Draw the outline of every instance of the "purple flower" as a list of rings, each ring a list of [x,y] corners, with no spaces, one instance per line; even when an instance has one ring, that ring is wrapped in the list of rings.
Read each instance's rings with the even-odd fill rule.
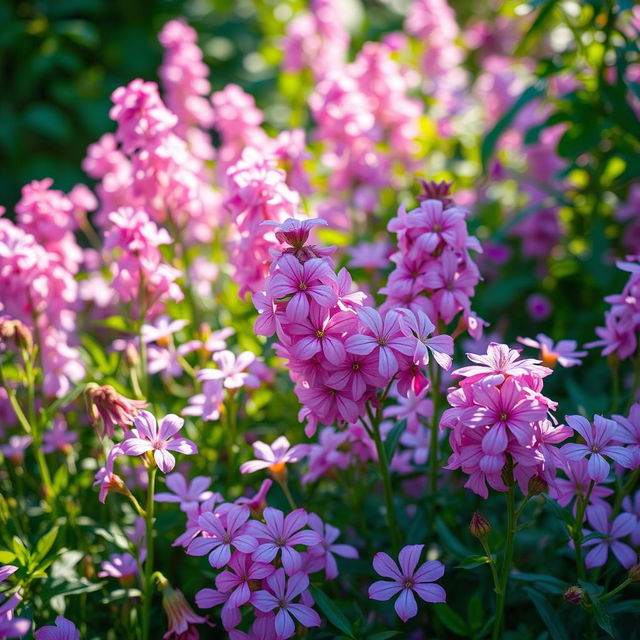
[[[430,584],[444,575],[444,565],[437,561],[429,561],[424,563],[416,569],[424,545],[408,545],[401,550],[398,557],[399,567],[387,553],[380,552],[375,555],[373,562],[373,566],[376,572],[383,577],[389,578],[393,581],[378,581],[369,586],[369,598],[376,600],[387,600],[400,593],[395,603],[395,609],[399,617],[405,622],[417,614],[417,604],[413,594],[415,593],[425,601],[434,603],[446,601],[446,593],[440,585]]]
[[[109,560],[101,563],[101,570],[98,574],[99,577],[111,577],[119,579],[125,578],[134,575],[138,572],[138,564],[136,559],[131,553],[125,553],[121,554],[114,554],[110,555]]]
[[[628,417],[617,415],[612,416],[619,427],[615,437],[617,441],[628,445],[626,449],[633,459],[631,468],[634,469],[640,466],[640,403],[635,403],[631,408]]]
[[[295,633],[295,623],[293,618],[297,619],[303,626],[308,627],[320,626],[321,621],[317,613],[311,607],[292,601],[307,589],[309,584],[309,579],[307,575],[301,572],[291,576],[287,583],[283,569],[278,569],[266,579],[270,591],[264,590],[255,592],[250,600],[259,611],[268,612],[278,609],[275,619],[275,629],[278,638],[291,638]]]
[[[15,593],[2,603],[2,597],[0,594],[0,638],[19,638],[25,635],[31,627],[31,620],[20,618],[16,618],[13,611],[22,599],[19,594]],[[18,570],[18,567],[11,565],[0,566],[0,583],[4,582],[7,578]]]
[[[640,490],[638,490],[633,497],[630,495],[625,497],[622,504],[624,511],[632,515],[635,520],[635,525],[631,535],[631,542],[636,547],[640,547]]]
[[[208,490],[211,483],[211,479],[205,476],[196,476],[188,485],[183,475],[177,472],[166,475],[166,483],[167,487],[172,492],[161,492],[156,494],[154,499],[157,502],[180,503],[180,510],[186,511],[211,497],[214,494]]]
[[[536,339],[518,337],[518,342],[529,347],[540,349],[541,353],[541,358],[543,365],[552,368],[557,363],[566,368],[582,364],[582,358],[587,355],[587,351],[576,351],[577,345],[576,341],[572,340],[561,340],[554,345],[553,341],[546,335],[541,333],[536,335]]]
[[[249,534],[243,526],[250,517],[250,511],[246,506],[233,505],[223,513],[219,511],[203,513],[197,520],[202,530],[209,537],[199,537],[190,543],[186,553],[190,555],[202,556],[209,553],[209,563],[216,568],[220,568],[226,565],[231,558],[231,546],[244,553],[253,553],[259,545],[254,536]]]
[[[608,456],[623,466],[628,468],[632,466],[633,460],[631,455],[624,447],[610,444],[617,438],[618,424],[599,415],[594,415],[594,424],[589,423],[587,419],[578,415],[566,416],[567,423],[585,440],[585,444],[571,443],[564,445],[561,450],[563,455],[569,460],[579,460],[588,456],[588,475],[594,482],[600,482],[606,479],[609,473],[609,464],[603,456]]]
[[[58,616],[55,620],[55,626],[48,626],[42,627],[35,631],[34,636],[35,640],[79,640],[79,631],[73,623],[62,616]]]
[[[313,556],[318,556],[322,558],[324,563],[325,577],[328,580],[334,580],[338,575],[338,569],[334,554],[347,558],[358,558],[358,551],[352,546],[344,544],[334,544],[335,540],[339,537],[340,531],[335,527],[322,521],[318,515],[311,513],[308,519],[309,527],[319,535],[321,539],[320,544],[310,547],[308,552]]]
[[[287,574],[291,576],[300,570],[302,562],[300,554],[294,547],[298,545],[316,545],[321,543],[321,538],[316,532],[308,530],[301,531],[308,523],[308,513],[303,509],[297,509],[288,514],[285,519],[283,512],[268,506],[263,513],[266,524],[259,522],[252,522],[251,531],[260,543],[253,555],[254,562],[271,562],[280,551],[282,564]]]
[[[308,445],[303,444],[299,445],[291,446],[288,440],[285,436],[280,436],[270,446],[263,442],[257,441],[253,443],[254,454],[258,459],[245,462],[240,467],[241,473],[253,473],[259,470],[268,468],[275,472],[281,471],[284,467],[286,463],[297,462],[306,456],[308,452]]]
[[[585,567],[590,568],[603,566],[607,560],[609,548],[621,564],[627,569],[634,565],[637,561],[637,554],[630,546],[618,540],[631,534],[636,524],[636,519],[632,514],[626,513],[618,515],[610,524],[608,514],[608,509],[602,505],[593,505],[587,508],[587,516],[589,524],[599,533],[605,536],[588,540],[582,543],[583,547],[593,546],[585,558]],[[585,530],[583,534],[588,535],[591,531]]]
[[[250,554],[246,554],[239,552],[235,552],[231,557],[228,565],[231,570],[226,570],[217,575],[215,582],[217,589],[223,593],[232,592],[229,597],[229,606],[239,607],[246,603],[250,600],[251,594],[249,581],[254,580],[261,580],[269,576],[275,571],[275,567],[271,564],[258,562],[253,562]]]
[[[139,456],[152,451],[157,466],[165,473],[171,472],[175,465],[175,458],[169,451],[174,451],[188,455],[196,454],[198,450],[196,444],[185,438],[172,438],[184,426],[184,420],[178,416],[170,414],[161,419],[159,427],[154,416],[147,411],[141,410],[134,420],[135,427],[121,444],[122,453],[126,455]]]

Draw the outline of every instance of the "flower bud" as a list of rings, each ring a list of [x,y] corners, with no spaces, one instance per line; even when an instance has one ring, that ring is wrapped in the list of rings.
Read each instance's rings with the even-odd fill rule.
[[[140,360],[139,354],[136,346],[132,343],[127,343],[125,350],[125,358],[127,363],[129,367],[134,368],[138,367]]]
[[[112,438],[116,424],[126,429],[132,425],[133,421],[139,410],[147,406],[146,402],[130,399],[121,395],[110,385],[101,386],[93,382],[87,384],[85,388],[85,403],[90,422],[97,430],[102,421],[102,429],[101,438],[108,434]]]
[[[629,569],[628,574],[629,579],[635,582],[636,582],[640,581],[640,562],[638,562],[635,564]]]
[[[207,622],[207,618],[196,614],[193,610],[180,590],[172,588],[168,583],[162,587],[162,605],[167,617],[168,628],[165,637],[186,638],[194,638],[198,637],[196,625]]]
[[[491,530],[491,526],[489,522],[483,515],[476,511],[472,516],[469,526],[469,530],[473,536],[479,539],[483,539],[489,534]]]
[[[455,205],[452,197],[451,199],[451,188],[453,183],[444,181],[439,182],[431,181],[427,181],[423,179],[419,179],[423,190],[423,192],[417,196],[417,200],[420,202],[427,200],[439,200],[443,204],[443,209],[447,209]]]
[[[30,354],[33,352],[33,339],[31,330],[27,326],[17,320],[15,323],[15,338],[18,348]]]
[[[527,488],[529,496],[535,496],[543,493],[547,491],[548,485],[546,481],[542,477],[535,475],[529,479]]]
[[[579,605],[582,601],[585,593],[583,589],[575,585],[570,587],[564,592],[563,597],[565,601],[575,605]]]

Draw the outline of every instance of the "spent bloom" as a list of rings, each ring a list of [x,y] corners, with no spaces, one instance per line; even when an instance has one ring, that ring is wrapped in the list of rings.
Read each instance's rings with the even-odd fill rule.
[[[101,437],[108,436],[113,438],[115,426],[120,426],[126,430],[133,424],[135,418],[140,410],[147,406],[146,402],[127,398],[118,393],[112,386],[108,385],[101,386],[92,382],[85,387],[85,403],[90,422],[97,429],[102,425]]]
[[[587,351],[576,351],[577,345],[576,341],[572,340],[561,340],[554,345],[553,341],[549,337],[544,334],[537,334],[536,339],[518,337],[518,342],[526,346],[532,347],[540,350],[540,357],[543,365],[552,368],[556,365],[556,363],[566,368],[582,364],[581,358],[587,355]]]
[[[165,473],[169,473],[175,467],[175,459],[171,451],[182,453],[186,455],[192,455],[198,452],[197,446],[190,440],[180,437],[174,437],[182,428],[185,420],[171,413],[160,420],[159,426],[154,416],[150,412],[141,410],[134,420],[135,428],[130,431],[121,445],[122,455],[140,456],[152,451],[156,465]]]
[[[167,630],[163,637],[166,640],[186,640],[197,639],[199,636],[196,625],[204,623],[208,620],[205,617],[197,615],[190,606],[182,592],[178,589],[174,590],[168,583],[162,590],[162,606],[167,616]]]
[[[387,600],[398,595],[394,605],[397,615],[405,622],[417,614],[417,605],[414,593],[427,602],[437,603],[446,601],[446,594],[443,588],[434,582],[444,575],[444,565],[437,561],[428,561],[417,567],[424,545],[409,545],[400,550],[397,565],[387,553],[380,552],[375,555],[373,562],[374,570],[381,576],[392,581],[383,580],[374,582],[369,588],[369,598],[376,600]]]
[[[41,627],[35,631],[34,636],[35,640],[79,640],[80,637],[78,628],[70,621],[62,616],[58,616],[55,620],[55,626],[52,625]]]

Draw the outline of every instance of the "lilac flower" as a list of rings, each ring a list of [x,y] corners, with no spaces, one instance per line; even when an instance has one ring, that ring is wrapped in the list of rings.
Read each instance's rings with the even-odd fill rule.
[[[99,577],[111,577],[120,579],[135,575],[138,571],[138,563],[135,557],[129,553],[111,554],[108,561],[101,562],[101,570],[98,574]]]
[[[204,588],[197,592],[195,598],[196,603],[199,608],[210,608],[222,604],[221,618],[224,628],[228,630],[232,629],[238,625],[242,617],[239,608],[231,604],[230,601],[233,591],[222,592],[209,588]]]
[[[593,505],[587,508],[587,515],[588,521],[595,531],[606,536],[602,538],[596,538],[584,541],[582,547],[593,547],[585,558],[585,567],[590,568],[603,566],[607,560],[609,548],[621,564],[627,569],[634,565],[637,561],[637,554],[631,547],[618,540],[631,534],[636,524],[634,515],[628,513],[624,513],[617,516],[610,524],[608,508],[602,505]],[[588,535],[591,531],[585,530],[583,534]]]
[[[62,616],[58,616],[55,620],[55,626],[44,626],[35,631],[34,636],[35,640],[79,640],[79,631],[75,625],[70,621]]]
[[[7,458],[14,463],[18,464],[22,462],[24,458],[24,451],[31,445],[32,441],[31,436],[25,435],[13,435],[9,437],[7,444],[0,446],[0,450],[4,455]]]
[[[213,354],[213,359],[219,367],[218,369],[207,369],[206,380],[221,380],[225,388],[230,389],[236,389],[244,386],[252,388],[257,388],[260,384],[257,377],[245,370],[255,361],[255,354],[248,351],[241,352],[237,357],[229,350],[223,350]]]
[[[638,490],[633,497],[629,495],[624,498],[622,505],[625,512],[631,514],[635,520],[635,525],[630,537],[632,544],[636,547],[640,547],[640,490]]]
[[[49,430],[44,432],[43,437],[43,444],[42,449],[43,453],[51,453],[58,450],[64,453],[71,451],[71,445],[78,439],[78,433],[67,431],[67,423],[61,417],[57,416],[54,421],[53,427]]]
[[[258,459],[245,462],[240,467],[241,473],[253,473],[259,470],[267,468],[276,473],[281,472],[286,464],[299,461],[307,455],[309,447],[305,444],[296,445],[292,447],[285,436],[280,436],[270,446],[260,440],[253,443],[254,454]]]
[[[229,606],[239,607],[248,602],[251,596],[250,581],[255,580],[261,580],[268,577],[275,571],[275,567],[271,564],[252,561],[250,554],[246,554],[239,552],[235,552],[231,557],[228,565],[231,570],[226,570],[217,575],[215,582],[217,589],[222,593],[232,592],[229,597]]]
[[[196,444],[185,438],[172,438],[184,426],[184,420],[174,414],[170,414],[161,419],[159,427],[154,416],[147,411],[140,411],[134,420],[135,426],[120,445],[124,455],[139,456],[152,451],[156,463],[161,470],[166,473],[171,472],[175,465],[175,458],[169,451],[174,451],[188,455],[196,454],[198,450]]]
[[[187,549],[189,555],[201,556],[208,553],[211,566],[218,568],[225,566],[230,560],[232,547],[244,553],[251,553],[257,550],[258,544],[256,539],[244,526],[250,515],[249,508],[238,505],[233,505],[223,513],[219,511],[204,513],[199,517],[198,522],[203,532],[209,536],[197,538],[190,543]]]
[[[579,495],[586,497],[591,480],[588,473],[588,463],[586,459],[576,460],[577,461],[565,460],[561,468],[568,477],[568,479],[558,477],[550,488],[550,494],[561,506],[565,507],[571,503],[571,501]],[[590,504],[606,504],[604,500],[613,493],[613,490],[606,487],[595,484],[591,492],[589,500]],[[573,510],[575,514],[576,505],[574,504]]]
[[[630,468],[635,469],[640,466],[640,403],[635,403],[631,408],[628,417],[617,415],[612,416],[615,422],[618,424],[619,428],[616,434],[616,441],[629,445],[625,449],[632,457],[632,465]]]
[[[608,456],[623,466],[629,468],[633,462],[631,454],[623,447],[611,444],[616,438],[619,427],[615,422],[595,414],[593,425],[584,417],[578,415],[566,416],[567,423],[585,440],[585,444],[571,443],[564,445],[561,450],[563,455],[570,460],[579,460],[589,456],[588,463],[588,473],[593,482],[600,482],[606,479],[609,473],[609,464],[603,456]]]
[[[20,618],[16,618],[13,611],[23,598],[19,594],[15,593],[2,603],[2,596],[0,596],[0,638],[19,638],[25,635],[31,627],[31,620]],[[4,582],[7,578],[18,570],[18,567],[11,565],[4,565],[0,567],[0,583]]]
[[[387,553],[380,552],[375,555],[373,562],[374,569],[380,575],[393,581],[378,581],[369,586],[369,598],[376,600],[387,600],[396,595],[400,594],[395,603],[395,609],[399,617],[405,622],[417,614],[417,606],[414,593],[427,602],[437,603],[446,601],[446,595],[444,589],[439,585],[432,583],[444,575],[444,565],[437,561],[429,561],[424,563],[416,569],[424,545],[408,545],[401,550],[398,558],[399,562],[399,567]]]
[[[206,500],[214,494],[208,490],[211,483],[211,479],[205,476],[198,476],[192,479],[188,486],[183,474],[175,472],[166,476],[166,484],[171,492],[160,492],[155,495],[155,501],[160,502],[179,503],[182,511],[186,511],[197,504]]]
[[[334,544],[335,540],[339,537],[340,531],[335,527],[327,523],[324,523],[316,513],[309,514],[308,523],[309,527],[319,535],[321,539],[320,544],[309,547],[309,553],[313,556],[318,556],[322,558],[325,572],[325,579],[332,580],[338,576],[338,569],[334,554],[347,558],[359,558],[358,552],[353,546],[344,544]]]
[[[536,339],[518,337],[518,342],[529,347],[540,349],[541,353],[541,358],[543,365],[552,368],[555,366],[556,362],[566,368],[582,364],[581,358],[587,355],[587,351],[576,351],[577,343],[573,340],[560,340],[555,346],[552,340],[544,334],[541,333],[536,335]]]
[[[258,562],[271,562],[280,551],[282,564],[287,574],[291,576],[300,570],[302,562],[300,554],[294,547],[298,545],[316,545],[321,543],[321,538],[316,532],[308,530],[301,531],[308,523],[308,513],[303,509],[297,509],[288,514],[285,519],[283,512],[268,506],[263,513],[266,524],[259,522],[252,522],[251,532],[258,540],[260,544],[253,554],[253,559]]]
[[[279,569],[266,579],[270,591],[264,590],[255,592],[250,600],[259,611],[268,612],[278,609],[275,619],[275,630],[278,638],[289,638],[295,635],[295,623],[293,618],[297,619],[304,627],[320,626],[320,618],[314,610],[303,604],[293,602],[293,600],[307,589],[309,584],[309,579],[307,575],[301,572],[295,574],[286,581],[285,572]]]

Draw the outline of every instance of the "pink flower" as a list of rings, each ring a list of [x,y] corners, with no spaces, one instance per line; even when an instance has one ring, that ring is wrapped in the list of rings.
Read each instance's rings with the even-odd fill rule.
[[[213,359],[220,368],[216,369],[206,369],[206,380],[222,380],[225,388],[230,389],[237,389],[244,386],[252,388],[257,388],[260,384],[257,377],[245,370],[255,361],[255,356],[252,352],[246,351],[241,353],[236,357],[230,350],[223,350],[213,354]]]
[[[257,522],[251,522],[251,532],[258,540],[260,544],[253,554],[254,561],[261,562],[271,562],[280,552],[282,564],[287,575],[293,576],[296,572],[300,571],[302,560],[299,552],[294,547],[298,545],[318,545],[321,541],[320,537],[315,531],[302,530],[308,523],[308,513],[303,509],[297,509],[288,514],[285,519],[283,512],[271,507],[266,507],[263,517],[267,523]]]
[[[593,505],[587,508],[587,515],[588,521],[595,531],[606,536],[602,538],[596,538],[584,541],[582,547],[593,547],[585,557],[585,567],[590,568],[603,566],[607,560],[609,548],[621,564],[627,569],[637,563],[637,553],[627,544],[620,542],[620,538],[630,535],[635,527],[636,523],[634,516],[628,513],[619,514],[610,524],[609,519],[609,512],[607,508],[601,505]],[[588,535],[591,531],[585,530],[583,534]]]
[[[328,375],[326,382],[328,386],[340,390],[347,390],[355,402],[362,398],[369,387],[384,387],[386,380],[379,373],[378,359],[374,353],[367,355],[360,355],[348,353],[339,365],[331,368],[333,372]]]
[[[258,543],[255,538],[245,525],[250,516],[250,511],[246,506],[233,505],[223,513],[219,511],[205,513],[200,516],[198,520],[201,529],[207,536],[197,538],[190,543],[187,549],[187,554],[199,556],[209,554],[209,561],[212,567],[220,568],[226,565],[231,557],[231,550],[232,546],[243,553],[252,553],[257,549]]]
[[[584,439],[585,444],[571,443],[564,445],[561,450],[563,455],[569,460],[580,460],[588,456],[588,475],[595,482],[601,482],[607,478],[610,468],[604,456],[611,458],[623,466],[629,468],[633,465],[632,455],[624,447],[612,444],[616,439],[619,428],[616,422],[598,415],[594,416],[594,423],[592,424],[585,418],[579,415],[566,416],[567,423]]]
[[[250,581],[258,581],[268,577],[275,571],[275,567],[271,564],[252,561],[251,555],[239,552],[234,552],[228,564],[229,570],[222,571],[216,578],[215,583],[218,590],[223,593],[232,592],[229,596],[229,606],[238,607],[249,602],[251,596]]]
[[[554,484],[550,489],[551,496],[558,501],[561,506],[565,507],[571,503],[578,495],[586,496],[588,491],[591,480],[588,473],[588,462],[584,459],[573,461],[566,459],[563,463],[561,468],[569,479],[560,478],[556,478]],[[605,499],[613,494],[613,490],[595,483],[588,501],[592,504],[606,504]],[[575,513],[575,503],[573,509]],[[562,455],[561,449],[559,454]]]
[[[640,490],[636,491],[634,496],[629,495],[624,498],[622,505],[624,511],[632,515],[635,519],[635,526],[630,536],[631,542],[636,547],[640,546]]]
[[[280,436],[270,446],[260,440],[253,443],[254,454],[259,459],[249,461],[241,464],[240,469],[241,473],[253,473],[262,469],[269,469],[275,472],[282,471],[287,463],[297,462],[306,456],[308,452],[308,445],[301,444],[292,447],[285,436]]]
[[[417,614],[417,605],[414,593],[427,602],[437,603],[446,601],[446,595],[444,589],[439,585],[432,583],[444,575],[444,565],[437,561],[429,561],[424,563],[416,569],[424,545],[407,545],[401,550],[398,557],[399,567],[387,553],[380,552],[375,555],[373,562],[373,567],[378,574],[392,580],[374,582],[369,588],[369,598],[376,600],[387,600],[400,593],[395,603],[395,611],[404,622]]]
[[[57,616],[55,620],[55,626],[47,626],[41,627],[33,633],[35,640],[79,640],[79,631],[73,623],[67,619],[61,616]]]
[[[69,453],[72,449],[72,444],[78,439],[78,433],[67,431],[67,423],[61,417],[57,416],[54,420],[53,427],[49,430],[44,432],[42,449],[43,453],[51,453],[55,451],[60,451],[64,453]]]
[[[309,315],[310,305],[314,303],[323,308],[329,308],[336,304],[337,296],[334,290],[328,284],[335,281],[335,274],[324,260],[319,258],[313,258],[301,264],[298,259],[289,254],[284,254],[278,260],[277,264],[278,268],[272,277],[270,283],[270,292],[274,299],[287,298],[285,314],[290,321],[302,321]]]
[[[350,268],[380,269],[386,269],[389,263],[389,259],[390,247],[385,240],[378,242],[361,242],[357,245],[349,249],[349,254],[351,258],[348,264]]]
[[[179,503],[181,511],[186,511],[200,503],[212,497],[213,493],[208,490],[211,483],[211,478],[204,476],[198,476],[192,479],[188,486],[183,474],[175,472],[166,476],[166,484],[171,493],[167,492],[157,492],[154,498],[156,502]]]
[[[399,370],[398,355],[412,356],[415,349],[415,341],[404,336],[400,329],[400,315],[394,311],[388,311],[383,319],[378,311],[369,307],[363,307],[358,310],[358,317],[368,332],[358,335],[349,336],[346,341],[346,349],[348,353],[359,355],[368,355],[374,352],[378,355],[379,374],[388,380]]]
[[[311,513],[308,520],[309,527],[319,535],[321,539],[320,544],[309,547],[309,555],[322,558],[326,580],[334,580],[338,575],[338,569],[334,554],[346,558],[359,558],[358,552],[353,546],[344,544],[334,544],[341,532],[335,527],[322,521],[318,515]]]
[[[417,343],[413,357],[415,363],[425,366],[429,364],[429,351],[432,354],[438,365],[447,370],[451,367],[454,348],[453,337],[446,335],[437,335],[428,337],[435,331],[435,327],[426,314],[422,310],[413,311],[401,308],[397,310],[402,316],[400,323],[405,336],[416,339]]]
[[[397,398],[398,404],[385,407],[383,416],[386,418],[392,418],[396,421],[407,420],[407,432],[414,434],[418,432],[420,425],[420,418],[430,418],[433,414],[433,401],[427,397],[428,387],[424,387],[419,393],[409,392],[406,398],[401,396]]]
[[[335,468],[342,469],[346,469],[349,465],[351,461],[351,455],[344,451],[338,450],[348,439],[348,433],[344,431],[337,431],[332,427],[327,427],[321,430],[318,439],[318,444],[309,444],[308,465],[310,471],[303,476],[302,481],[305,484],[315,481],[323,475]]]
[[[173,414],[166,415],[160,422],[159,427],[154,416],[147,411],[140,411],[134,420],[135,428],[130,431],[121,445],[121,450],[124,455],[139,456],[151,451],[158,467],[165,473],[169,473],[175,467],[175,459],[170,450],[188,455],[192,455],[198,452],[197,446],[191,441],[185,438],[173,438],[184,426],[184,420]]]
[[[108,561],[101,562],[101,571],[97,573],[99,577],[111,577],[120,579],[135,575],[138,571],[138,563],[136,558],[130,553],[125,553],[121,554],[111,554]]]
[[[113,438],[115,426],[120,426],[126,429],[133,424],[136,416],[140,410],[147,406],[146,402],[127,398],[118,393],[111,385],[100,386],[95,383],[88,383],[85,390],[85,402],[90,422],[97,429],[102,422],[102,430],[101,437],[108,436]]]
[[[547,336],[543,334],[538,334],[535,339],[518,337],[518,342],[527,346],[541,350],[541,356],[542,364],[551,368],[555,366],[556,362],[564,367],[570,367],[582,364],[581,358],[587,355],[587,351],[576,351],[577,343],[572,340],[561,340],[555,346],[552,340]]]
[[[8,438],[8,443],[0,446],[0,450],[4,455],[8,459],[15,464],[21,463],[24,459],[24,452],[32,444],[32,437],[27,435],[19,436],[21,435],[13,435]]]
[[[283,569],[278,569],[266,579],[269,590],[256,591],[252,596],[251,602],[259,611],[268,612],[278,609],[275,619],[275,630],[278,637],[285,639],[295,635],[295,626],[294,617],[305,627],[320,626],[321,620],[317,613],[312,609],[304,604],[294,603],[294,599],[301,595],[309,587],[309,579],[307,575],[300,572],[293,575],[287,581]]]
[[[167,632],[162,636],[166,640],[196,640],[199,636],[196,625],[204,623],[208,620],[205,617],[197,615],[188,603],[182,592],[178,589],[173,589],[170,585],[166,585],[162,592],[162,605],[167,617],[168,627]]]

